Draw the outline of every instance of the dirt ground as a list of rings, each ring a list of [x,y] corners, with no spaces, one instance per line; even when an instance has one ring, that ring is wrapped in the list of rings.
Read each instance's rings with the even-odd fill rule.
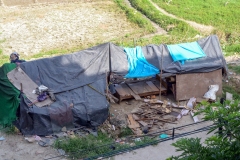
[[[24,137],[21,135],[6,135],[5,133],[1,132],[0,133],[0,137],[4,136],[3,137],[6,139],[2,141],[0,141],[0,159],[3,160],[41,160],[45,159],[59,155],[58,151],[48,146],[49,147],[42,147],[37,144],[37,142],[30,143],[26,141]],[[64,158],[61,158],[61,160],[64,160]]]
[[[78,46],[86,46],[89,44],[102,43],[107,42],[115,38],[119,38],[133,33],[140,29],[134,24],[129,22],[124,14],[116,5],[113,1],[109,0],[100,1],[96,0],[87,1],[81,0],[80,1],[68,3],[45,4],[22,6],[18,6],[0,7],[0,46],[3,50],[3,54],[7,54],[7,55],[13,51],[16,51],[27,56],[38,53],[43,50],[49,50],[57,48],[63,48],[61,49],[71,48]]]

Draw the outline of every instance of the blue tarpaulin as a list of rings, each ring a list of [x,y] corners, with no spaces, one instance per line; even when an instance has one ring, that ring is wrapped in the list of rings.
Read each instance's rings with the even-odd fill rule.
[[[206,56],[204,52],[197,42],[192,42],[190,43],[184,43],[172,45],[167,45],[167,47],[174,62],[179,61],[181,61],[183,65],[185,60],[190,60],[198,58],[204,57]]]
[[[159,69],[158,69],[154,66],[147,62],[142,51],[142,48],[139,46],[135,47],[137,48],[124,48],[124,50],[127,54],[128,62],[128,74],[124,77],[129,78],[136,78],[147,77],[155,75],[159,73]]]

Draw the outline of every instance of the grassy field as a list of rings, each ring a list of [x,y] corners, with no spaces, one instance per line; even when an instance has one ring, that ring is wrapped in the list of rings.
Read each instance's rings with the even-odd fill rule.
[[[169,17],[165,15],[156,9],[149,1],[150,0],[130,0],[130,2],[134,8],[135,8],[140,11],[150,19],[156,23],[161,27],[167,31],[169,35],[178,37],[179,36],[187,38],[195,36],[197,34],[199,34],[199,32],[195,30],[186,23],[182,21],[175,19]]]
[[[240,14],[240,1],[238,0],[183,0],[185,1],[179,0],[153,0],[157,5],[164,9],[168,12],[185,19],[194,21],[202,24],[214,26],[216,30],[214,32],[220,37],[222,44],[226,43],[226,47],[223,49],[227,52],[240,52],[240,26],[239,28],[240,20],[238,17]]]

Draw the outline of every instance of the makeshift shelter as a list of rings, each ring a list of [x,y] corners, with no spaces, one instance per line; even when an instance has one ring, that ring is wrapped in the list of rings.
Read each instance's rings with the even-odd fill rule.
[[[107,88],[107,78],[106,73],[113,73],[119,75],[126,76],[129,72],[129,54],[126,54],[123,48],[110,43],[106,43],[85,50],[70,54],[48,58],[39,59],[23,63],[17,68],[8,73],[8,77],[18,90],[22,90],[21,98],[19,108],[17,113],[18,117],[14,124],[20,129],[23,134],[47,135],[60,131],[63,126],[85,126],[96,127],[103,123],[108,116],[108,112],[109,104],[105,96]],[[137,67],[132,69],[133,71],[137,70],[133,75],[138,73],[136,78],[146,76],[146,69],[151,71],[155,74],[157,74],[161,68],[165,76],[187,73],[205,73],[221,69],[227,70],[226,62],[222,54],[217,36],[210,36],[197,42],[207,56],[198,59],[190,60],[186,60],[183,65],[179,60],[174,62],[166,45],[149,45],[142,47],[141,63],[138,63],[138,56],[134,57],[132,62],[136,64],[140,64],[141,68],[137,65],[131,65]],[[47,103],[47,105],[35,104],[31,98],[32,91],[36,85],[43,85],[48,87],[55,95],[57,101]],[[0,95],[4,94],[4,85],[0,82]],[[1,104],[0,109],[4,111],[6,107]],[[17,97],[19,92],[12,88],[16,93]],[[0,70],[5,70],[3,65]],[[13,109],[18,109],[15,104]],[[163,63],[161,65],[161,59],[163,59]],[[7,105],[12,105],[10,101]],[[18,102],[14,99],[14,103]]]

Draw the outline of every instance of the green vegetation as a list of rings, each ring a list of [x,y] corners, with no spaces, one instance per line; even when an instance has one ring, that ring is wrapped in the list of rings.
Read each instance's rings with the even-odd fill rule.
[[[11,124],[6,124],[8,125],[0,125],[0,130],[9,135],[10,134],[17,134],[19,131],[15,126]]]
[[[151,33],[155,32],[155,28],[152,26],[151,22],[142,16],[141,13],[140,13],[129,7],[127,7],[124,0],[114,0],[118,5],[125,13],[127,17],[129,20],[130,21],[137,24],[139,27],[144,29],[144,33],[146,34],[147,33]]]
[[[238,85],[239,84],[236,84],[233,86],[229,84],[224,83],[223,86],[223,93],[224,91],[223,97],[225,97],[227,91],[228,92],[232,94],[233,94],[233,98],[236,99],[240,99],[240,91]],[[232,81],[231,79],[230,81]]]
[[[125,137],[133,134],[132,130],[128,127],[121,129],[121,133],[118,135],[121,139],[121,137]]]
[[[54,143],[54,147],[59,149],[63,149],[68,154],[70,158],[77,159],[85,158],[90,157],[95,157],[102,154],[107,154],[113,151],[119,151],[123,149],[129,148],[129,147],[142,145],[148,143],[155,142],[157,143],[155,139],[147,137],[142,138],[137,141],[135,141],[128,143],[122,144],[118,143],[114,143],[114,140],[107,135],[100,132],[99,132],[97,137],[96,137],[92,135],[87,135],[89,136],[78,138],[80,137],[65,139],[59,139]]]
[[[83,158],[90,157],[105,153],[110,152],[110,151],[125,148],[129,146],[129,145],[114,144],[113,141],[114,143],[113,139],[108,137],[109,136],[100,132],[97,137],[93,136],[94,135],[89,135],[85,137],[79,138],[61,139],[59,139],[55,142],[54,147],[56,148],[60,148],[67,152],[71,158]],[[113,145],[108,145],[111,144]]]
[[[235,73],[240,74],[240,66],[233,65],[229,65],[228,67],[229,69],[234,71]]]
[[[172,36],[183,37],[187,38],[195,36],[196,34],[200,34],[195,30],[186,23],[182,21],[175,19],[174,19],[163,14],[154,7],[149,1],[150,0],[130,0],[131,3],[133,7],[140,11],[150,19],[156,23],[161,27],[167,31]]]
[[[9,62],[9,56],[3,55],[3,52],[1,48],[0,50],[0,66],[5,63]]]
[[[184,159],[193,160],[200,160],[204,159],[213,160],[221,159],[222,160],[229,159],[233,160],[240,159],[240,123],[239,119],[240,115],[239,108],[239,100],[233,101],[235,102],[225,101],[223,105],[219,102],[216,102],[211,104],[206,102],[202,104],[205,108],[199,108],[200,112],[199,110],[198,114],[203,113],[205,116],[204,120],[212,121],[213,125],[208,133],[214,132],[214,135],[210,137],[205,140],[204,144],[200,143],[200,138],[183,138],[172,144],[177,148],[177,151],[182,151],[181,155],[179,156],[168,158],[174,160],[186,160]],[[222,131],[218,130],[222,127]]]
[[[240,48],[240,29],[239,25],[240,23],[240,19],[236,15],[240,15],[240,11],[239,9],[240,5],[240,1],[236,0],[226,1],[228,0],[206,0],[202,1],[198,0],[175,0],[171,1],[161,0],[153,0],[157,5],[164,9],[168,12],[185,19],[195,21],[195,22],[215,27],[215,32],[223,42],[227,42],[226,51],[235,52],[239,52]]]

